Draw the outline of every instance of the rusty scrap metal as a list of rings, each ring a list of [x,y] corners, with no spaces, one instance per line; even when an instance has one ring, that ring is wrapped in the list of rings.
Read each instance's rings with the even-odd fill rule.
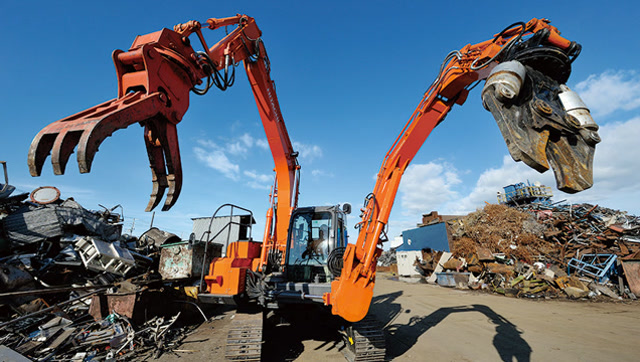
[[[0,316],[0,343],[27,358],[35,360],[63,360],[86,359],[129,360],[146,355],[158,355],[175,348],[195,324],[190,316],[186,327],[176,327],[177,314],[174,318],[144,324],[148,317],[164,314],[173,302],[192,305],[206,322],[206,315],[196,304],[181,300],[185,296],[167,285],[188,289],[191,284],[188,280],[162,282],[158,269],[161,247],[167,240],[180,241],[178,237],[155,228],[146,234],[143,240],[122,233],[122,218],[113,212],[118,206],[100,212],[88,211],[70,198],[39,206],[24,202],[25,195],[18,198],[1,198],[0,203],[2,245],[0,260],[0,299],[6,306]],[[160,298],[169,298],[168,303],[153,303]]]
[[[205,243],[201,243],[179,242],[181,243],[168,244],[162,245],[160,260],[159,272],[162,276],[164,280],[172,280],[187,279],[201,276],[203,268],[209,265],[214,257],[221,257],[222,245],[217,243],[211,243],[212,247],[207,249],[205,254]]]
[[[640,296],[640,260],[622,260],[622,266],[630,291],[637,296]]]
[[[102,294],[92,296],[90,307],[88,313],[97,320],[101,319],[112,313],[116,313],[125,316],[129,318],[133,318],[134,309],[138,298],[137,293],[129,293],[131,294],[117,295]]]
[[[102,288],[84,295],[62,302],[56,304],[50,307],[28,314],[11,320],[0,324],[0,330],[1,330],[8,326],[21,321],[32,317],[37,315],[46,313],[65,305],[80,301],[87,298],[92,296],[92,295],[100,293],[106,291],[106,288]]]
[[[615,292],[624,297],[634,299],[635,293],[624,286],[625,278],[610,278],[606,276],[624,275],[629,286],[634,282],[634,272],[615,267],[615,259],[631,259],[640,255],[640,245],[627,240],[640,237],[640,218],[623,212],[589,204],[563,205],[530,204],[512,208],[502,205],[487,205],[484,209],[449,222],[453,238],[452,247],[455,257],[471,260],[479,259],[479,265],[468,265],[465,269],[479,275],[480,282],[470,284],[471,288],[486,288],[507,295],[533,297],[554,297],[565,295],[572,298],[595,297],[602,294],[616,299]],[[567,268],[573,273],[578,272],[583,280],[589,280],[594,285],[589,288],[563,284],[562,277],[566,277]],[[586,260],[594,255],[606,255],[610,257],[593,267],[591,263],[577,265],[577,261]]]

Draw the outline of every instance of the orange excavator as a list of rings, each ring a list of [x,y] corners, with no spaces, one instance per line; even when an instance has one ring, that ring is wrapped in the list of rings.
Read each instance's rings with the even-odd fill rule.
[[[214,86],[224,91],[235,82],[235,67],[242,61],[251,85],[275,164],[275,181],[270,196],[263,241],[239,240],[228,244],[225,256],[213,260],[201,277],[199,300],[203,302],[255,303],[266,310],[282,314],[319,309],[340,317],[352,359],[382,360],[384,356],[384,335],[367,324],[366,316],[373,296],[377,260],[382,251],[388,220],[403,173],[429,134],[445,117],[455,104],[463,105],[471,89],[486,80],[481,94],[484,107],[492,113],[515,161],[522,161],[540,172],[553,168],[559,190],[576,193],[593,185],[592,168],[595,145],[599,142],[598,127],[580,97],[565,85],[581,46],[564,38],[545,18],[512,24],[489,40],[451,52],[445,57],[437,76],[383,160],[374,189],[365,199],[356,244],[347,242],[346,218],[351,206],[298,207],[299,165],[285,126],[270,73],[270,65],[261,34],[253,18],[243,15],[219,19],[212,18],[203,23],[192,21],[136,38],[128,52],[116,50],[113,55],[118,81],[117,98],[48,125],[37,134],[30,147],[28,161],[31,175],[38,176],[49,153],[55,174],[63,174],[70,155],[76,149],[80,172],[89,172],[99,145],[116,130],[138,123],[143,127],[152,175],[153,189],[147,211],[156,207],[167,190],[167,196],[162,209],[169,210],[175,203],[181,191],[182,175],[176,127],[188,109],[190,92],[202,95]],[[254,339],[235,339],[241,345],[229,354],[230,358],[259,358],[261,337]],[[236,27],[212,47],[208,47],[202,32],[203,28],[215,29],[230,26]],[[191,45],[190,35],[195,35],[203,49],[197,52]]]

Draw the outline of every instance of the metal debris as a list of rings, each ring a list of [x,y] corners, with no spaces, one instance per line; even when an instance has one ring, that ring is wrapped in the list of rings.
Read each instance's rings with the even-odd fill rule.
[[[198,246],[192,246],[175,235],[153,228],[142,235],[140,239],[122,234],[123,217],[113,211],[120,206],[97,211],[87,210],[71,198],[61,199],[59,193],[42,203],[43,196],[27,199],[27,194],[11,196],[15,188],[6,182],[0,185],[0,308],[0,360],[60,360],[81,361],[96,360],[119,361],[154,358],[177,349],[189,332],[208,319],[203,310],[186,293],[173,289],[188,290],[199,275],[202,261],[189,253],[197,254]],[[190,257],[185,262],[184,273],[164,281],[158,270],[161,251],[177,251]],[[212,249],[208,258],[221,255],[219,250]],[[165,303],[153,303],[161,298]]]
[[[470,289],[482,289],[509,296],[535,298],[588,298],[635,299],[640,290],[640,278],[633,260],[640,260],[640,232],[640,218],[624,212],[588,204],[560,205],[547,203],[528,204],[512,207],[488,204],[482,209],[463,217],[447,221],[452,237],[451,246],[453,259],[438,262],[438,269],[426,266],[434,259],[430,253],[414,264],[419,272],[427,277],[433,273],[426,281],[435,283],[437,274],[446,286],[460,285],[465,283],[453,283],[453,276],[471,272],[468,285]]]

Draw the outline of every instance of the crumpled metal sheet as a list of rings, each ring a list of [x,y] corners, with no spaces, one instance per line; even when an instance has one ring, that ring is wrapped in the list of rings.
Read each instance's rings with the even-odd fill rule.
[[[622,265],[626,279],[628,283],[631,292],[640,297],[640,261],[636,260],[626,260],[622,261]]]
[[[187,242],[165,245],[162,248],[158,271],[162,276],[164,280],[172,280],[187,279],[200,276],[204,268],[207,273],[208,267],[214,257],[221,257],[222,244],[216,243],[211,243],[207,248],[207,252],[205,256],[205,243],[201,243],[191,244]]]
[[[9,197],[11,194],[15,189],[15,187],[13,185],[0,183],[0,199]]]
[[[4,218],[2,221],[7,237],[14,243],[25,245],[62,236],[64,232],[55,211],[55,206],[36,207],[30,205],[26,205]]]
[[[106,223],[95,214],[85,209],[72,199],[68,199],[59,205],[47,205],[41,206],[25,205],[2,220],[3,226],[9,239],[14,243],[25,245],[58,238],[68,232],[100,236],[103,240],[114,241],[118,239],[121,233],[122,225]]]
[[[60,206],[56,207],[56,213],[65,230],[69,230],[77,227],[82,229],[91,235],[100,236],[103,240],[110,241],[114,241],[118,239],[121,233],[122,225],[118,224],[109,224],[102,220],[95,214],[85,209],[78,203],[71,199],[67,199]]]
[[[120,315],[123,315],[131,319],[133,318],[134,310],[138,297],[138,293],[129,293],[131,294],[115,295],[110,295],[104,294],[98,295],[94,295],[91,300],[90,308],[88,313],[97,321],[106,317],[110,314],[115,312]]]

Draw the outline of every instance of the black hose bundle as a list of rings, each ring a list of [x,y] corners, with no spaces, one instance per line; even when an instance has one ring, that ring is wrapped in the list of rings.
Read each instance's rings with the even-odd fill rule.
[[[344,247],[340,247],[331,251],[328,258],[327,263],[327,267],[334,277],[339,277],[341,273],[343,266],[343,258],[346,248]]]

